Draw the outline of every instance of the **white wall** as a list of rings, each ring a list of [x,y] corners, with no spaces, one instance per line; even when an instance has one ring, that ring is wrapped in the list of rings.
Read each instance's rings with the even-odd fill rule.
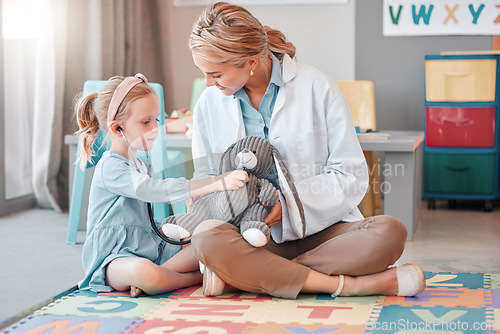
[[[354,80],[355,56],[354,52],[355,38],[355,0],[349,0],[347,4],[329,5],[295,5],[273,6],[245,6],[249,11],[260,20],[262,24],[281,30],[297,48],[297,58],[298,62],[310,64],[322,70],[336,80]],[[190,102],[191,86],[193,79],[202,75],[200,71],[194,66],[187,43],[193,23],[201,12],[204,7],[175,7],[170,3],[168,8],[169,12],[169,21],[168,30],[169,38],[170,70],[171,76],[165,88],[167,113],[174,109],[188,107]]]

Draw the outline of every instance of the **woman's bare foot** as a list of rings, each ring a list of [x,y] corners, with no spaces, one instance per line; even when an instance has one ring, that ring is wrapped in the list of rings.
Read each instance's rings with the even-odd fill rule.
[[[131,286],[130,289],[130,293],[132,297],[137,297],[142,294],[143,291],[140,289],[136,287]]]
[[[380,295],[398,296],[413,296],[422,292],[426,288],[425,276],[422,270],[418,265],[412,264],[406,264],[402,266],[389,268],[382,272],[374,274],[355,277],[345,277],[345,282],[344,287],[340,295],[345,296]]]
[[[391,268],[379,273],[355,277],[349,276],[345,276],[345,284],[340,296],[356,296],[379,295],[397,295],[398,291],[398,284],[396,272],[396,268]]]

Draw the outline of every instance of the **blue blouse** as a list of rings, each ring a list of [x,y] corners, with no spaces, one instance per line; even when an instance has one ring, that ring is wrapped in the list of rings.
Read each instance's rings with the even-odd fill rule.
[[[269,128],[272,114],[280,86],[281,88],[284,84],[281,73],[281,64],[277,58],[273,56],[272,59],[272,69],[270,82],[262,99],[258,111],[253,107],[247,94],[243,88],[236,92],[232,97],[239,99],[246,136],[258,136],[267,140],[269,140]],[[265,179],[269,180],[278,190],[279,186],[275,168],[273,168]]]

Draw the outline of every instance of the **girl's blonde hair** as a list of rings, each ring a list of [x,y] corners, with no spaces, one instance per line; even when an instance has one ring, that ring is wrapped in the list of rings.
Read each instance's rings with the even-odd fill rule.
[[[224,63],[241,67],[247,60],[255,57],[262,59],[269,56],[271,52],[282,54],[288,54],[291,58],[295,57],[296,47],[288,41],[284,34],[277,30],[261,24],[249,11],[242,7],[224,2],[217,2],[207,7],[201,14],[193,27],[189,42],[192,53],[214,63]]]
[[[107,122],[108,110],[113,94],[118,86],[126,78],[121,76],[116,76],[109,79],[102,87],[99,92],[93,92],[83,96],[80,93],[75,99],[74,109],[79,128],[75,133],[81,139],[80,165],[83,170],[87,163],[92,161],[94,154],[94,143],[99,134],[99,129],[110,131]],[[133,101],[151,94],[155,94],[154,90],[148,85],[143,82],[134,86],[125,97],[119,107],[115,117],[118,122],[123,122],[127,120],[131,110],[130,106]]]

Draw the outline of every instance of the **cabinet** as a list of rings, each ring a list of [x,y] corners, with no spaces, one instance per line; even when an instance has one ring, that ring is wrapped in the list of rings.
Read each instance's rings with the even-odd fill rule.
[[[492,210],[492,201],[500,198],[500,137],[499,133],[500,105],[500,54],[478,54],[476,55],[429,55],[425,57],[425,130],[426,136],[424,150],[425,157],[424,170],[424,197],[429,198],[429,207],[434,208],[436,199],[446,199],[452,202],[459,200],[484,200],[486,210]]]

